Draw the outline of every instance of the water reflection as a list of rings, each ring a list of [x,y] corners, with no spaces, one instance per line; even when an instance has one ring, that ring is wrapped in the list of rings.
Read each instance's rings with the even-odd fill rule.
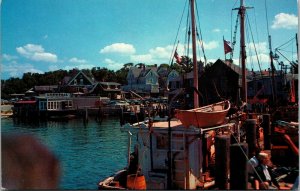
[[[98,181],[126,166],[127,144],[127,134],[120,131],[119,120],[116,118],[105,118],[101,124],[91,117],[86,125],[84,125],[82,119],[74,119],[67,121],[60,122],[56,121],[40,121],[38,120],[29,122],[19,121],[11,119],[1,120],[1,129],[2,133],[22,133],[31,134],[37,137],[54,152],[61,164],[62,168],[62,177],[60,183],[60,189],[97,189],[97,185]]]

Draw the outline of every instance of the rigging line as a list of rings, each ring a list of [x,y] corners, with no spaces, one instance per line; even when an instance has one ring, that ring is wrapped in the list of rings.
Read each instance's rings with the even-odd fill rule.
[[[257,25],[258,27],[257,23],[256,16],[255,8],[252,9],[254,9],[254,13],[255,23],[256,34],[257,40],[256,38],[257,42],[261,42],[259,40],[258,29]]]
[[[174,50],[176,42],[177,41],[179,32],[183,17],[186,7],[187,1],[189,0],[186,0],[183,10],[180,20],[180,21],[177,31],[174,43],[173,42],[173,47],[171,55],[169,62],[170,64],[172,58],[175,57],[173,55],[175,50]]]
[[[204,59],[204,63],[205,61],[204,65],[206,65],[207,61],[205,53],[204,45],[202,35],[200,23],[199,15],[198,11],[199,13],[198,9],[197,4],[196,2],[196,7],[197,19],[199,28],[200,36],[200,41],[201,39],[200,43]],[[198,32],[197,35],[199,38]]]
[[[268,36],[270,36],[269,29],[268,16],[268,12],[266,0],[265,1],[265,11],[266,15],[265,13],[267,25],[267,32]]]
[[[295,37],[294,37],[292,38],[283,44],[276,48],[277,49],[278,49],[283,46],[289,43],[293,43],[291,42],[295,40]]]
[[[257,51],[256,46],[254,42],[253,34],[251,28],[251,26],[249,20],[248,14],[246,12],[246,16],[248,23],[249,27],[251,36],[253,41],[253,44],[257,60],[259,68],[261,75],[262,78],[262,73],[261,64],[259,60]]]
[[[197,45],[199,48],[199,44],[201,45],[200,46],[202,50],[204,61],[204,67],[206,65],[207,61],[206,55],[205,54],[203,45],[203,41],[200,39],[199,34],[197,30],[197,29],[196,27],[196,32],[198,41]],[[198,50],[198,53],[200,57],[199,60],[202,61],[201,58],[201,53],[200,48],[196,49]]]
[[[231,10],[231,42],[232,40],[232,18],[233,12],[236,6],[238,0],[236,0]]]
[[[196,27],[196,30],[197,40],[200,42],[195,45],[197,45],[197,49],[196,49],[198,52],[199,56],[199,60],[202,61],[201,58],[201,50],[200,52],[201,45],[201,41],[199,37],[199,35]],[[199,49],[199,45],[200,43],[200,47]],[[196,42],[197,42],[197,41],[196,40]],[[198,57],[197,56],[197,58],[198,58]]]
[[[186,21],[186,28],[185,33],[186,31],[185,36],[184,49],[184,53],[185,53],[187,57],[189,53],[189,46],[190,30],[190,24],[189,19],[190,15],[189,17],[190,13],[190,9],[188,9]]]
[[[232,49],[230,57],[231,55],[231,60],[233,57],[234,47],[236,43],[236,40],[237,30],[239,18],[239,14],[237,14],[236,22],[235,26],[234,35],[232,41]]]
[[[249,27],[247,27],[247,22],[246,25],[246,31],[247,39],[246,37],[248,45],[246,48],[248,49],[248,54],[250,55],[245,57],[248,58],[249,58],[251,64],[252,70],[254,65],[253,64],[252,54],[252,50],[250,46],[250,41],[249,34],[248,30],[249,32]]]

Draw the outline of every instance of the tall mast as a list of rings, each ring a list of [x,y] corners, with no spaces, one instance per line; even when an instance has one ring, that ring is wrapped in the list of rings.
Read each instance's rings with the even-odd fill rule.
[[[245,41],[245,13],[246,9],[244,5],[244,1],[242,0],[240,2],[239,14],[240,16],[240,39],[241,55],[242,73],[242,88],[241,95],[242,101],[247,102],[247,90],[246,73],[246,58]]]
[[[192,41],[193,59],[193,66],[194,86],[198,91],[198,68],[197,63],[196,46],[196,34],[195,19],[194,6],[195,0],[190,0],[191,13],[192,31]],[[199,100],[198,95],[196,91],[194,91],[194,108],[200,107],[199,106]]]
[[[300,54],[298,46],[298,37],[297,32],[295,36],[296,40],[296,45],[297,55],[298,65],[299,63],[299,54]]]

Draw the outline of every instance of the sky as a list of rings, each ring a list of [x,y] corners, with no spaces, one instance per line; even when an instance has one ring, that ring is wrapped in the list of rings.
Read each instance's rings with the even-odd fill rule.
[[[70,70],[74,68],[83,69],[91,69],[95,67],[107,68],[115,71],[121,68],[126,63],[160,64],[165,63],[170,64],[173,56],[175,47],[178,41],[177,51],[179,55],[187,54],[187,39],[186,35],[188,7],[185,0],[4,0],[0,0],[1,6],[1,79],[8,79],[12,77],[22,78],[23,74],[28,72],[35,73],[41,73],[58,70]],[[298,0],[245,0],[245,6],[254,8],[247,9],[246,26],[247,69],[258,70],[259,66],[256,58],[259,58],[260,68],[265,69],[269,68],[269,57],[268,32],[272,38],[272,48],[274,49],[291,40],[286,46],[282,47],[281,53],[290,60],[297,60],[296,47],[295,35],[298,31]],[[196,13],[197,31],[201,33],[202,38],[197,40],[197,48],[203,43],[206,59],[210,62],[214,62],[219,58],[224,59],[223,36],[227,41],[232,41],[237,11],[232,9],[240,5],[240,0],[196,0]],[[239,44],[237,43],[234,48],[233,58],[235,63],[239,65]],[[204,61],[202,50],[198,50],[198,60]],[[288,66],[287,61],[281,55],[280,59]],[[236,38],[239,42],[239,29]],[[256,47],[257,57],[253,48]],[[229,53],[225,56],[229,59]]]

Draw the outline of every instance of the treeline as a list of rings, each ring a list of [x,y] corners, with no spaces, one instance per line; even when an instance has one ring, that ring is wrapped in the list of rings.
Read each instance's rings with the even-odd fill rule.
[[[78,73],[76,69],[66,71],[68,70],[61,70],[46,72],[43,74],[36,73],[32,73],[28,72],[23,74],[22,78],[12,77],[6,80],[1,80],[1,99],[8,99],[10,94],[19,94],[24,93],[35,86],[58,85],[62,82],[63,78],[67,76],[73,76],[74,72]],[[127,63],[120,69],[116,71],[110,70],[104,67],[103,68],[99,67],[95,67],[91,69],[84,69],[82,70],[88,77],[93,78],[97,81],[110,81],[117,82],[121,84],[127,84],[126,78],[130,67],[133,66],[133,63]]]
[[[1,98],[6,99],[10,98],[10,94],[20,94],[24,93],[29,90],[35,86],[60,85],[64,77],[69,76],[73,76],[75,71],[77,73],[76,69],[71,70],[60,70],[43,73],[45,74],[33,73],[24,73],[22,78],[18,78],[12,77],[6,80],[1,80]],[[127,79],[126,79],[129,69],[135,64],[131,63],[123,64],[123,67],[116,71],[110,70],[104,67],[103,68],[99,67],[94,67],[91,69],[85,69],[81,70],[89,77],[92,78],[96,81],[103,82],[115,82],[119,83],[123,85],[127,84]],[[193,64],[191,59],[186,56],[182,56],[182,64],[171,64],[171,66],[167,64],[162,64],[158,67],[162,67],[171,68],[177,70],[180,74],[185,73],[192,71],[193,67],[192,68]],[[134,66],[141,67],[146,64],[139,63]],[[212,65],[210,62],[205,68],[206,68]],[[201,61],[198,64],[204,65]],[[157,66],[156,64],[154,65],[146,65],[149,66]]]

